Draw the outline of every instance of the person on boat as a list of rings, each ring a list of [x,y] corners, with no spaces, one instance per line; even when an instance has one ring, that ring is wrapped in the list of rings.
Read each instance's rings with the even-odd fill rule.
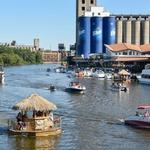
[[[147,110],[146,111],[144,114],[144,117],[149,117],[149,114]]]
[[[18,123],[21,121],[22,121],[22,114],[23,113],[19,112],[16,118]]]
[[[136,111],[136,116],[140,116],[140,115],[138,111]]]
[[[27,114],[25,112],[22,116],[22,122],[25,122],[27,118]]]

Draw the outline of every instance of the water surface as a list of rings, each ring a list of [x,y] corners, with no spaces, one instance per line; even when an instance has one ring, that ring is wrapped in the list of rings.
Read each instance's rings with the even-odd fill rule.
[[[5,150],[18,150],[22,149],[27,150],[48,150],[52,149],[63,150],[99,150],[107,149],[112,150],[129,149],[133,150],[150,149],[150,131],[146,131],[125,126],[120,121],[120,119],[124,119],[130,115],[134,114],[138,105],[150,105],[150,86],[142,85],[135,83],[127,85],[129,89],[128,92],[114,92],[110,90],[111,81],[87,78],[85,79],[69,79],[66,74],[63,74],[51,72],[46,72],[46,68],[55,68],[57,65],[30,65],[28,66],[10,67],[5,69],[5,75],[6,73],[5,85],[0,87],[0,149]],[[17,113],[10,108],[18,101],[28,96],[33,93],[37,93],[55,103],[58,107],[58,110],[54,113],[61,115],[63,120],[62,124],[63,132],[60,137],[43,137],[41,138],[12,136],[7,133],[7,122],[8,118],[14,118]],[[84,84],[87,88],[86,94],[81,95],[74,95],[64,92],[65,87],[73,80],[78,80]],[[51,92],[48,90],[50,82],[51,83],[57,86],[57,91]]]

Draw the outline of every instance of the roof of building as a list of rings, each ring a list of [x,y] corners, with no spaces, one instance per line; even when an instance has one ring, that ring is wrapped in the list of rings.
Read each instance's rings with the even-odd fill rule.
[[[109,50],[113,52],[117,52],[129,50],[133,50],[141,52],[150,52],[150,44],[140,45],[131,44],[125,43],[120,43],[116,44],[113,44],[109,45],[105,44],[105,45]]]
[[[150,44],[144,44],[146,45],[141,45],[140,47],[143,52],[150,52]]]
[[[127,62],[140,61],[148,61],[149,59],[150,58],[142,57],[115,57],[117,58],[113,58],[113,61],[123,62]]]

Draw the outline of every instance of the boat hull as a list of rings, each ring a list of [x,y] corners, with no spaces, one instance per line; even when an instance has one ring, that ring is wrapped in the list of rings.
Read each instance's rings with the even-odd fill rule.
[[[137,79],[140,81],[138,82],[142,84],[146,84],[150,85],[150,79],[141,78]]]
[[[84,89],[71,88],[66,88],[65,91],[72,93],[84,93]]]
[[[148,117],[149,118],[142,116],[140,117],[132,117],[128,118],[125,120],[125,124],[128,125],[135,127],[141,128],[150,129],[150,118]]]
[[[62,131],[62,129],[60,128],[56,128],[54,129],[53,129],[45,131],[23,131],[17,130],[9,129],[9,133],[13,135],[30,136],[34,136],[38,137],[43,136],[53,136],[60,135]]]

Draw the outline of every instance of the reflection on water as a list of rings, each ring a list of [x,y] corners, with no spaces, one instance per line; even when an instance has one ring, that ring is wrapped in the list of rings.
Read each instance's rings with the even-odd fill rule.
[[[19,149],[32,150],[45,150],[56,149],[57,146],[55,145],[57,145],[59,141],[59,137],[28,137],[12,136],[14,137],[9,137],[13,139],[12,140],[10,144],[11,144],[12,149],[16,149],[21,150]]]
[[[135,129],[124,125],[122,120],[130,115],[135,114],[136,108],[139,105],[150,105],[150,86],[142,85],[137,83],[127,84],[128,90],[127,92],[115,92],[110,90],[111,80],[102,80],[89,78],[83,79],[74,79],[68,78],[66,74],[63,74],[51,72],[46,72],[47,68],[51,67],[52,68],[57,67],[54,65],[33,65],[29,66],[24,66],[5,68],[6,78],[6,84],[0,88],[0,149],[5,150],[12,150],[21,149],[28,150],[55,149],[68,150],[73,149],[77,150],[80,149],[87,150],[110,149],[134,149],[138,150],[145,149],[150,149],[150,131]],[[25,97],[29,96],[33,91],[52,101],[57,105],[58,109],[55,113],[61,115],[63,120],[62,124],[63,132],[60,137],[44,137],[40,138],[11,136],[7,134],[7,118],[15,118],[16,112],[11,110],[12,106],[17,102]],[[64,92],[65,87],[67,87],[72,80],[80,81],[87,89],[85,93],[80,95]],[[50,83],[56,86],[57,90],[53,92],[48,90]]]

